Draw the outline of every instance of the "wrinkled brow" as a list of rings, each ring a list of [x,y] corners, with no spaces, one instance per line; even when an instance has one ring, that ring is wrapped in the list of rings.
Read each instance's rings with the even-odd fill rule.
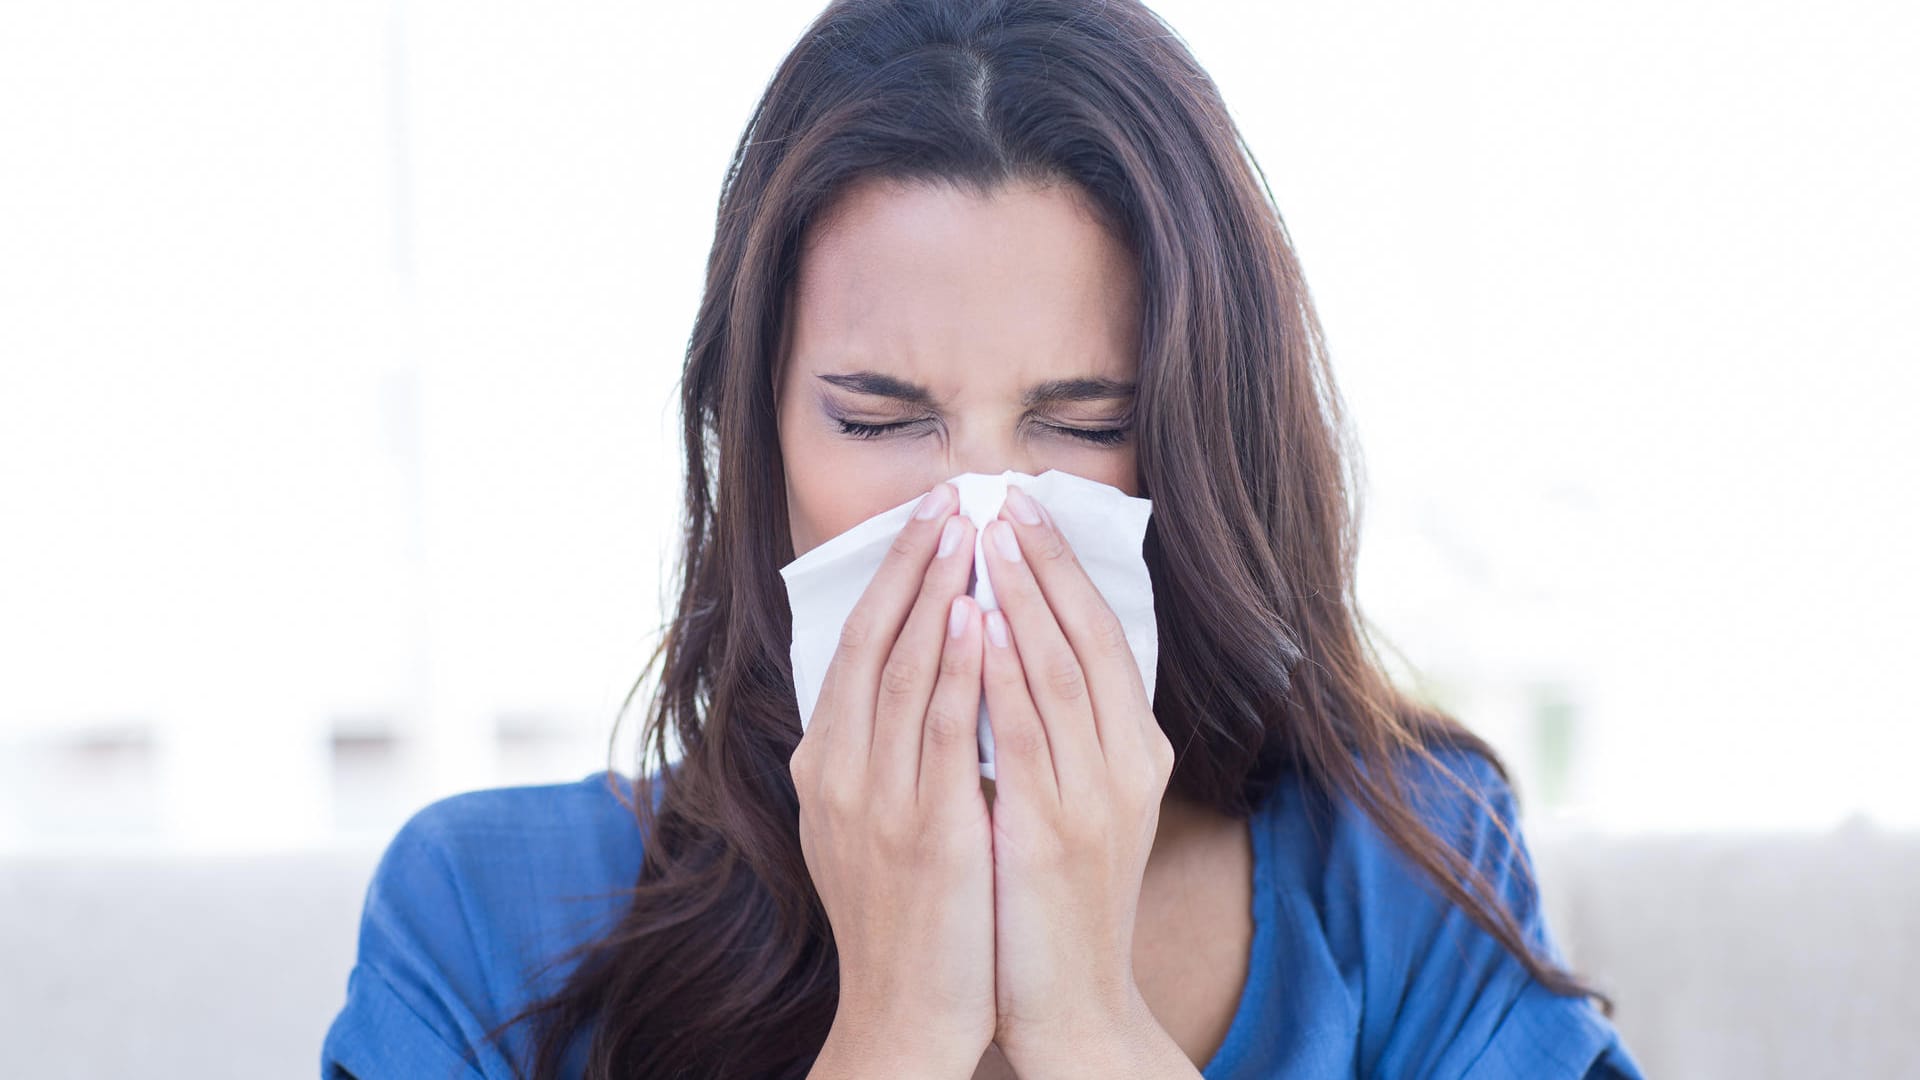
[[[1022,397],[1023,404],[1031,408],[1070,402],[1102,401],[1132,398],[1135,392],[1136,383],[1097,377],[1075,377],[1045,381],[1027,388]],[[843,374],[820,374],[818,378],[851,392],[888,398],[914,405],[931,408],[937,404],[928,387],[886,373],[862,370]]]

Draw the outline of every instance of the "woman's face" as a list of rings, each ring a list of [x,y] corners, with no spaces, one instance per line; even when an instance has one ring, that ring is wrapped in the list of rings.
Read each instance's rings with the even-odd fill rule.
[[[1109,484],[1138,496],[1132,430],[1111,434],[1128,422],[1138,362],[1139,284],[1135,261],[1068,186],[1007,185],[983,200],[943,185],[903,185],[875,179],[855,182],[808,233],[792,289],[787,342],[775,395],[795,556],[958,473],[1040,472],[1054,468]]]

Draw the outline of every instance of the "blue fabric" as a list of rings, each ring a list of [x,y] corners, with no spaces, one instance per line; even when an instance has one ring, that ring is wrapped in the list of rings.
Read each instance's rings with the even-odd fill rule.
[[[1645,1080],[1608,1019],[1586,1000],[1553,995],[1424,879],[1355,805],[1332,806],[1290,781],[1281,783],[1252,816],[1255,898],[1251,972],[1224,1043],[1202,1072],[1206,1080],[1342,1076]],[[528,1064],[528,1023],[514,1026],[503,1041],[480,1047],[482,1033],[564,979],[565,967],[522,985],[535,965],[612,927],[625,907],[619,894],[637,875],[641,850],[630,811],[613,796],[633,797],[628,778],[600,771],[576,782],[467,791],[417,811],[389,844],[369,887],[345,1003],[324,1038],[323,1078],[515,1077],[505,1055]],[[1517,872],[1494,820],[1430,769],[1414,767],[1408,784],[1417,809],[1489,875],[1536,945],[1561,959],[1533,890]],[[1484,795],[1500,821],[1516,829],[1514,796],[1481,756],[1448,750],[1439,756],[1449,769]],[[578,1076],[587,1034],[581,1032],[568,1055],[568,1076]]]

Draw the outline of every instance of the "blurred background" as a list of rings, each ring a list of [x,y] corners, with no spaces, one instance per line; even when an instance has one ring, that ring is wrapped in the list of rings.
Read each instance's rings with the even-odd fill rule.
[[[613,723],[659,626],[681,482],[675,392],[727,158],[763,86],[818,4],[725,4],[7,0],[0,12],[0,852],[17,857],[374,851],[426,801],[475,787],[574,780],[609,764],[631,772],[638,713]],[[1915,705],[1918,349],[1920,8],[1896,3],[1238,3],[1170,0],[1155,4],[1212,74],[1267,176],[1304,264],[1366,457],[1360,595],[1409,682],[1447,704],[1508,756],[1531,831],[1599,837],[1785,835],[1920,828]]]

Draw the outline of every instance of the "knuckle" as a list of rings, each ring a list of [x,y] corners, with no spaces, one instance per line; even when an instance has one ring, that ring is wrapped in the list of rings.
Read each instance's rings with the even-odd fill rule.
[[[1035,756],[1046,749],[1047,743],[1044,732],[1039,725],[1028,722],[1011,723],[1002,731],[996,732],[996,754],[1003,751],[1015,756],[1028,757]]]
[[[864,616],[857,612],[848,618],[842,627],[838,636],[835,660],[850,662],[861,653],[872,636],[873,629]]]
[[[1156,727],[1150,744],[1158,778],[1163,782],[1171,775],[1177,762],[1177,754],[1169,738]]]
[[[1069,653],[1061,650],[1048,658],[1043,669],[1045,684],[1058,698],[1071,701],[1084,697],[1086,688],[1084,674],[1076,658]]]
[[[1166,774],[1160,752],[1156,748],[1147,753],[1145,762],[1137,768],[1139,778],[1136,785],[1142,801],[1145,802],[1158,795],[1166,780]]]
[[[929,708],[924,722],[924,736],[930,743],[943,748],[977,741],[977,715],[964,716],[949,704],[943,703]]]
[[[1061,535],[1057,530],[1043,529],[1035,541],[1033,555],[1037,558],[1050,561],[1071,562],[1074,556]]]
[[[1064,815],[1057,823],[1056,829],[1061,847],[1062,857],[1092,850],[1102,845],[1111,832],[1108,820],[1110,816],[1104,806],[1095,806],[1100,800],[1089,800],[1088,804],[1072,814]]]
[[[1103,605],[1093,617],[1092,634],[1096,647],[1103,656],[1116,657],[1129,654],[1131,650],[1124,624],[1108,607]]]
[[[855,785],[844,776],[830,772],[821,781],[819,789],[819,803],[829,817],[838,820],[847,820],[860,814],[861,800]]]
[[[918,663],[903,656],[896,655],[890,659],[883,668],[880,681],[880,689],[883,694],[891,696],[906,696],[912,693],[921,681],[921,669]]]
[[[867,820],[876,841],[886,852],[897,852],[907,849],[911,844],[918,830],[914,815],[910,813],[891,812],[887,813],[874,813],[870,811]]]

